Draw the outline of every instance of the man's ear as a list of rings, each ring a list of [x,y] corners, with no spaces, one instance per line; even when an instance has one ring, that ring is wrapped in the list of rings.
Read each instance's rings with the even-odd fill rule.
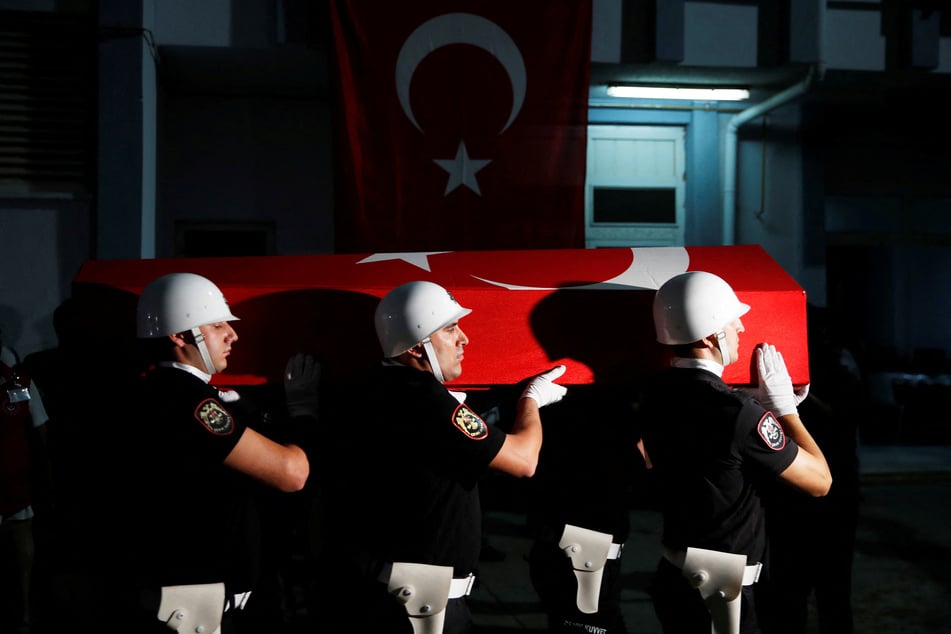
[[[183,333],[174,333],[167,336],[173,343],[176,347],[181,348],[185,347],[188,343],[185,338]]]
[[[408,350],[407,351],[412,357],[419,359],[425,358],[425,352],[424,347],[422,343],[418,343]]]
[[[702,344],[702,347],[713,350],[719,350],[719,346],[718,339],[716,332],[700,340],[700,344]]]

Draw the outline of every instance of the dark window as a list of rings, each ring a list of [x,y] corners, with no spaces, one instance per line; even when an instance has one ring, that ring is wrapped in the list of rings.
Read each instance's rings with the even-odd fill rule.
[[[0,194],[89,194],[95,177],[96,83],[97,40],[95,34],[96,23],[93,14],[83,13],[0,11]]]
[[[675,192],[674,188],[626,188],[594,187],[593,219],[595,223],[657,223],[676,224]]]
[[[175,231],[176,257],[220,257],[273,255],[275,251],[274,246],[274,228],[272,223],[206,223],[204,222],[176,222]]]

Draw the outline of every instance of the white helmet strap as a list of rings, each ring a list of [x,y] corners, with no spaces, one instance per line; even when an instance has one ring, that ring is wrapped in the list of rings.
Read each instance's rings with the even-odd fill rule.
[[[721,330],[716,333],[718,346],[721,356],[723,366],[727,366],[736,360],[731,357],[728,347],[726,344],[726,335],[725,331]]]
[[[430,338],[426,338],[422,343],[426,351],[429,362],[436,379],[441,383],[445,382],[445,379],[440,367],[435,351]]]
[[[200,353],[205,366],[205,371],[209,374],[215,374],[217,370],[212,360],[205,341],[204,335],[198,327],[193,327],[191,331],[194,337],[196,346]]]

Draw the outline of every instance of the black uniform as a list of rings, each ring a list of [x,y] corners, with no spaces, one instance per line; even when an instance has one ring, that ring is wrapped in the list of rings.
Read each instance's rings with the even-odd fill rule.
[[[374,369],[362,387],[363,395],[356,418],[350,410],[353,443],[360,448],[353,458],[360,460],[360,480],[369,486],[350,489],[354,499],[351,519],[367,556],[362,601],[355,608],[354,618],[367,618],[372,622],[352,631],[412,632],[405,608],[386,592],[386,585],[377,579],[382,567],[396,561],[453,567],[456,579],[476,572],[481,544],[482,518],[478,482],[505,441],[504,431],[486,424],[470,407],[460,403],[432,374],[402,365],[386,364]],[[444,630],[446,634],[467,631],[472,622],[464,598],[449,600]]]
[[[161,586],[225,582],[226,598],[252,590],[259,573],[260,545],[260,521],[254,501],[255,481],[226,467],[223,462],[241,438],[247,426],[238,404],[223,402],[218,390],[190,371],[164,365],[148,372],[134,388],[134,397],[127,409],[128,471],[120,477],[138,490],[124,504],[123,541],[128,553],[118,567],[129,563],[123,583],[138,596],[129,598],[139,606],[137,617],[146,626],[163,625],[156,617]],[[232,610],[228,610],[222,623],[223,634],[230,631]]]
[[[547,615],[550,632],[600,632],[618,634],[627,631],[620,604],[622,587],[621,558],[608,559],[604,566],[597,613],[582,613],[577,606],[578,583],[570,560],[558,545],[566,524],[612,535],[612,543],[623,544],[630,533],[630,510],[645,486],[645,467],[637,445],[639,435],[628,390],[620,386],[597,385],[575,388],[569,398],[546,408],[545,441],[535,476],[529,480],[529,522],[535,536],[528,562],[531,579]]]
[[[794,461],[799,447],[786,436],[777,420],[752,397],[732,389],[714,373],[698,367],[673,367],[662,374],[647,393],[642,405],[644,441],[663,517],[663,546],[679,552],[692,547],[746,555],[748,566],[762,561],[766,551],[765,521],[761,495],[766,485]],[[698,591],[689,586],[681,571],[661,558],[651,589],[654,606],[665,632],[709,634],[711,620]],[[743,588],[740,630],[744,632],[758,632],[752,585]]]

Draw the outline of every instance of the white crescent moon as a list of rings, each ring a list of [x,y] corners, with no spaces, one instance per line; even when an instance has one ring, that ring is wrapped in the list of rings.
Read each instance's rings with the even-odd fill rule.
[[[627,288],[634,288],[644,290],[655,290],[673,276],[686,271],[689,264],[689,255],[685,247],[648,247],[639,249],[630,248],[632,259],[628,268],[620,274],[608,280],[591,284],[563,287],[562,290],[603,290]],[[561,290],[557,287],[539,287],[514,285],[490,280],[476,276],[471,276],[486,283],[510,290]]]
[[[485,50],[498,59],[507,72],[513,91],[513,103],[509,117],[501,132],[509,127],[522,107],[526,90],[526,72],[524,62],[518,47],[508,34],[496,24],[480,16],[466,13],[449,13],[431,19],[416,28],[405,41],[396,60],[396,86],[398,98],[404,112],[418,130],[423,131],[415,118],[410,103],[410,84],[416,68],[426,56],[440,47],[457,43],[474,45]]]

